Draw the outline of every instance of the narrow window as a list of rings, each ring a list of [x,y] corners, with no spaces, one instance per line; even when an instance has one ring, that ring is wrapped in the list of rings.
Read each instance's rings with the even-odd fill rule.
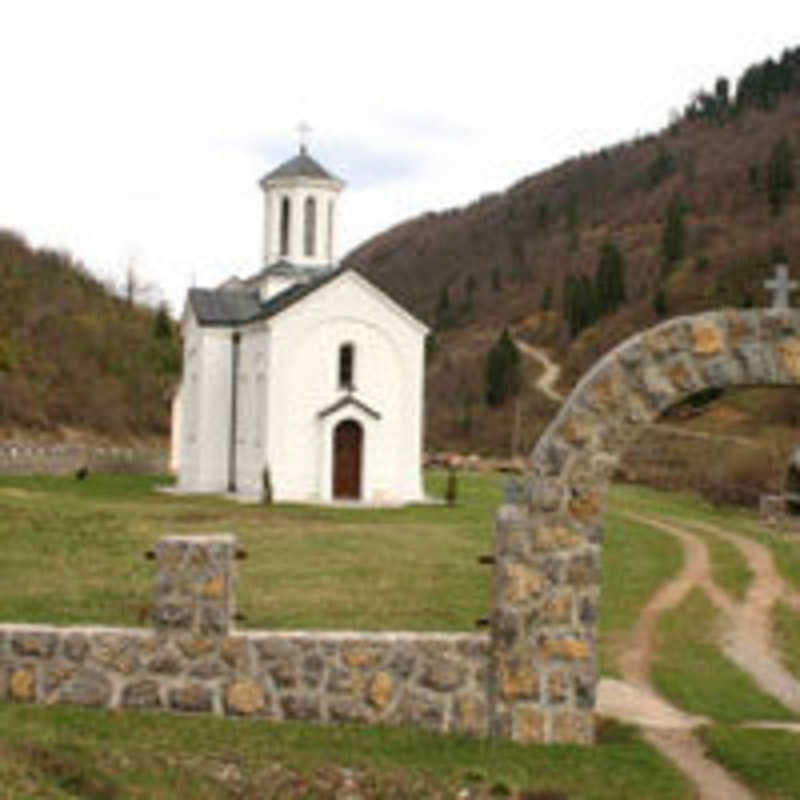
[[[327,258],[329,262],[333,263],[333,228],[334,204],[332,200],[328,204],[327,240]]]
[[[354,378],[354,345],[351,343],[342,344],[339,350],[339,384],[340,388],[352,389]]]
[[[281,203],[280,226],[280,253],[283,257],[289,254],[290,230],[290,201],[288,197],[283,197]]]
[[[308,196],[305,202],[305,216],[304,239],[304,252],[306,256],[315,256],[316,224],[316,202],[314,197]]]

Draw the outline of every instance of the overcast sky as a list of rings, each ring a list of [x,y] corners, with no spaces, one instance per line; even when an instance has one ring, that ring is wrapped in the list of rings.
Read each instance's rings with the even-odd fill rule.
[[[745,66],[800,43],[800,6],[793,0],[741,4],[716,0],[657,2],[504,2],[415,2],[298,2],[65,1],[5,0],[0,55],[0,227],[14,229],[34,244],[68,250],[100,277],[121,281],[129,264],[179,312],[188,285],[213,286],[232,274],[247,275],[260,267],[261,199],[257,178],[296,152],[295,126],[303,119],[312,125],[311,154],[346,182],[339,215],[340,256],[374,233],[424,211],[462,205],[569,157],[665,127],[671,110],[681,109],[698,87],[710,88],[719,74],[735,80]]]

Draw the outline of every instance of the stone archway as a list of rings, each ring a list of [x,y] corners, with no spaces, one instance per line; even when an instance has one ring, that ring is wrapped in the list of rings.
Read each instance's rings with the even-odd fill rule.
[[[527,502],[503,506],[498,513],[491,627],[492,679],[489,692],[491,733],[523,741],[590,743],[595,738],[593,713],[597,678],[595,649],[604,499],[610,480],[624,450],[646,426],[668,408],[696,392],[713,387],[798,385],[800,381],[800,312],[791,309],[725,310],[672,319],[629,339],[608,353],[584,376],[538,442],[531,456]]]

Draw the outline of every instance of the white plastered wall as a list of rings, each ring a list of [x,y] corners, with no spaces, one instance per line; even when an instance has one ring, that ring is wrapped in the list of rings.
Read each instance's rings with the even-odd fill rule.
[[[354,273],[346,272],[271,320],[267,461],[271,470],[275,500],[329,501],[332,493],[332,430],[341,419],[353,418],[360,422],[364,428],[362,498],[365,502],[405,502],[423,499],[421,472],[424,337],[427,330]],[[351,404],[324,417],[318,415],[348,393],[338,386],[339,347],[348,341],[355,345],[355,389],[352,395],[381,416],[377,421]]]
[[[262,471],[266,464],[267,418],[268,399],[267,386],[269,336],[265,324],[258,323],[241,330],[239,368],[239,383],[237,397],[236,487],[238,492],[249,495],[260,495],[262,488]]]
[[[182,428],[182,443],[178,487],[187,491],[226,491],[228,483],[230,422],[231,364],[231,328],[199,327],[192,312],[188,310],[184,319],[184,360]]]

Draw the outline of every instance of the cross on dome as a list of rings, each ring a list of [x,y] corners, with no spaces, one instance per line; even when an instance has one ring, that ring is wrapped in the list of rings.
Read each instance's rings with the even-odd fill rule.
[[[765,288],[772,292],[773,296],[771,306],[774,308],[788,308],[790,304],[789,302],[790,292],[799,287],[797,282],[789,279],[789,275],[788,266],[784,264],[775,265],[775,278],[768,280],[764,283]]]
[[[296,131],[298,136],[299,146],[300,152],[304,154],[307,152],[310,135],[312,131],[312,127],[305,121],[301,121],[296,127]]]

